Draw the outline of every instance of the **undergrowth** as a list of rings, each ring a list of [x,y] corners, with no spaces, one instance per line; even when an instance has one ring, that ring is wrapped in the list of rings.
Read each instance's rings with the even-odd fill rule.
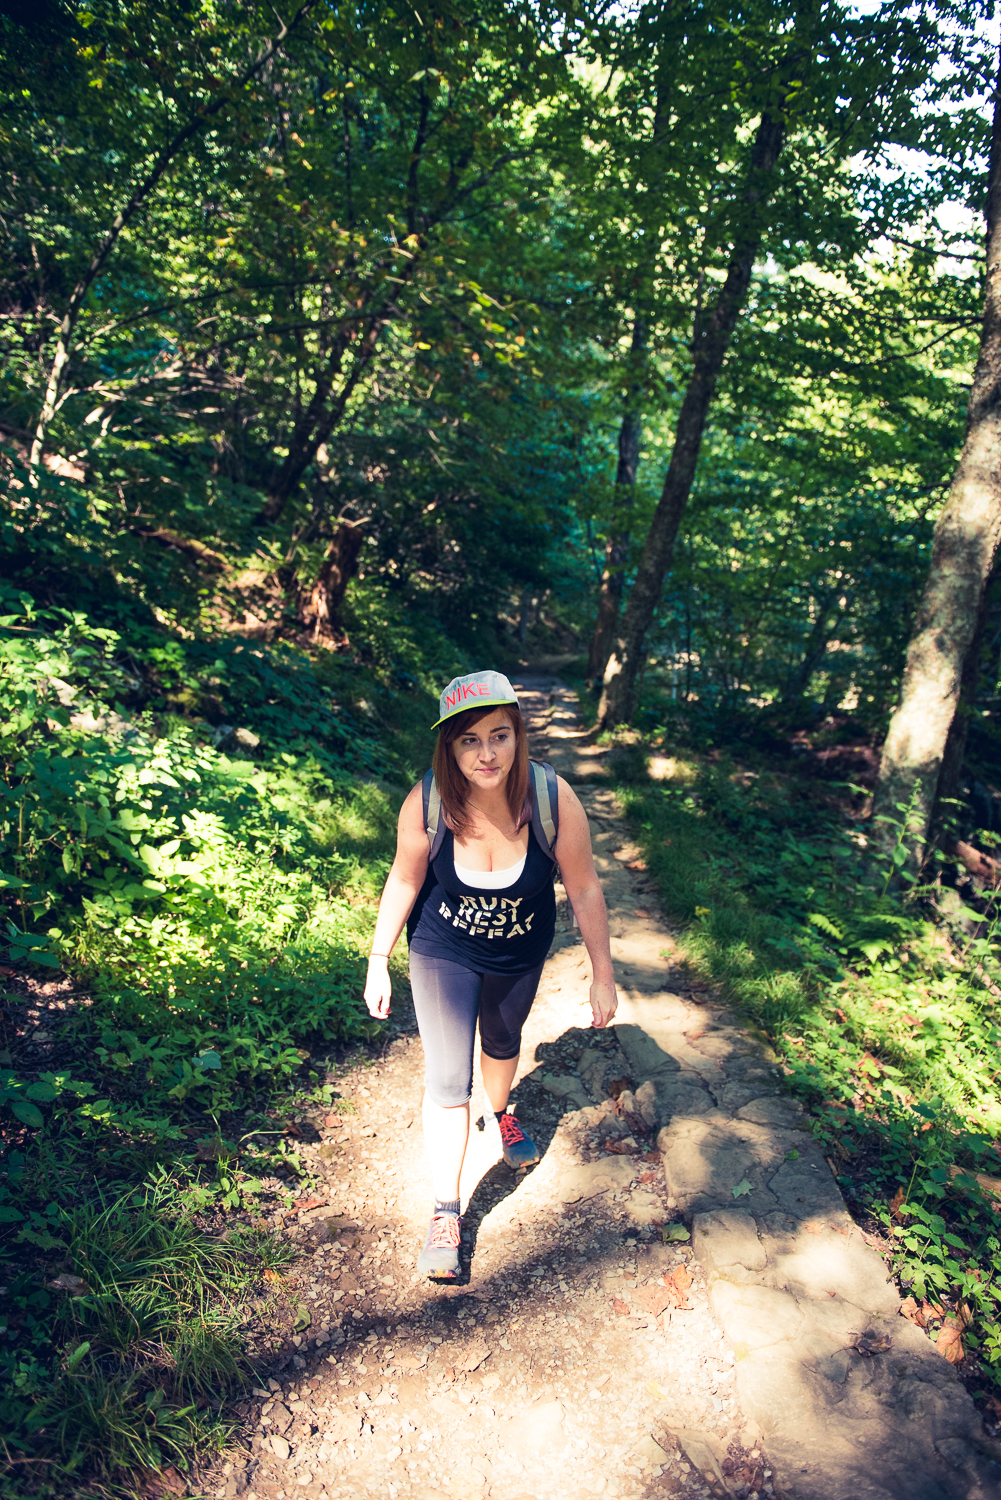
[[[0,1117],[5,1159],[0,1185],[0,1230],[7,1291],[0,1352],[0,1420],[7,1459],[0,1482],[3,1496],[131,1494],[145,1474],[171,1463],[182,1469],[227,1440],[222,1401],[254,1374],[239,1331],[241,1307],[287,1253],[270,1226],[311,1181],[288,1115],[338,1104],[330,1061],[377,1031],[361,1001],[367,940],[391,855],[397,804],[427,762],[434,683],[457,663],[427,667],[427,653],[447,648],[374,601],[359,600],[371,649],[367,663],[234,638],[214,642],[138,628],[123,633],[77,613],[44,608],[9,592],[0,628],[0,878],[6,979],[0,1043]]]
[[[784,1065],[789,1084],[813,1108],[815,1126],[851,1208],[894,1242],[893,1267],[902,1287],[930,1306],[926,1321],[961,1330],[968,1371],[986,1388],[1001,1389],[1001,1103],[998,1088],[1001,994],[998,898],[984,893],[973,910],[960,901],[949,862],[942,862],[936,885],[901,890],[899,854],[876,855],[850,788],[837,789],[769,767],[660,756],[661,783],[641,777],[621,783],[619,790],[667,909],[684,924],[680,948],[692,968],[721,987],[766,1033]]]

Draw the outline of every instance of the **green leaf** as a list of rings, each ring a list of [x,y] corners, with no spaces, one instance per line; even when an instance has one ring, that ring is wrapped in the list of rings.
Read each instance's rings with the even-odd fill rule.
[[[69,1357],[66,1364],[66,1373],[71,1374],[77,1369],[84,1358],[90,1352],[91,1346],[90,1342],[84,1340],[72,1353]]]
[[[736,1199],[750,1194],[753,1190],[752,1184],[745,1178],[732,1188],[732,1197]]]
[[[671,1243],[676,1242],[680,1243],[690,1241],[690,1232],[683,1224],[677,1223],[673,1223],[665,1226],[662,1236],[664,1243]]]
[[[18,1100],[10,1104],[11,1111],[22,1123],[32,1128],[40,1128],[44,1126],[44,1117],[34,1104],[26,1100]]]

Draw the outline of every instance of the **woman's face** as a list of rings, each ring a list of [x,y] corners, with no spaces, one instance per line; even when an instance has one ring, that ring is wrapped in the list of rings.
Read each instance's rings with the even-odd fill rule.
[[[473,785],[486,789],[495,788],[503,784],[514,762],[517,742],[516,732],[505,710],[500,708],[481,719],[456,738],[451,745],[452,753],[461,772]]]

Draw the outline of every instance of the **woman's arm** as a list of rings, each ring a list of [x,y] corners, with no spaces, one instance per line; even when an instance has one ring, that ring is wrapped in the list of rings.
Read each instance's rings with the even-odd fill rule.
[[[610,948],[607,908],[594,866],[587,817],[575,792],[562,777],[558,777],[559,815],[559,831],[554,848],[566,892],[574,912],[591,961],[593,976],[590,995],[594,1027],[606,1027],[616,1014],[617,1000]]]
[[[424,882],[428,866],[429,845],[424,826],[422,788],[419,782],[408,795],[400,811],[396,854],[381,897],[364,994],[365,1001],[371,1016],[384,1020],[390,1013],[391,983],[388,971],[388,959],[401,933]]]

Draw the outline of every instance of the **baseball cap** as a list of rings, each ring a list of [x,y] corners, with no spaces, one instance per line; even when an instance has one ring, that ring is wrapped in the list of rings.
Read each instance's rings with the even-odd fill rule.
[[[470,709],[511,704],[518,706],[518,698],[508,678],[499,672],[487,670],[452,679],[441,695],[439,702],[439,718],[432,727],[437,728],[446,720]]]

